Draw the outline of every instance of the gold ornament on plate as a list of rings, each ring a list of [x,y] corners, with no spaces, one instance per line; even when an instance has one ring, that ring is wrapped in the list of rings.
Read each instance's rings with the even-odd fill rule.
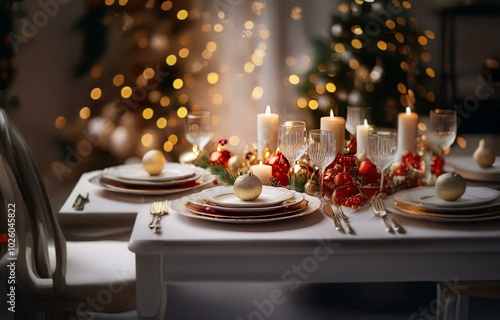
[[[254,200],[258,198],[262,192],[262,184],[260,180],[257,176],[253,175],[253,173],[250,169],[247,174],[244,174],[237,177],[234,183],[233,188],[236,195],[239,199],[246,201],[250,201]]]
[[[159,175],[163,170],[166,161],[162,152],[158,150],[151,150],[147,152],[146,152],[143,157],[142,159],[142,163],[144,170],[153,176]]]

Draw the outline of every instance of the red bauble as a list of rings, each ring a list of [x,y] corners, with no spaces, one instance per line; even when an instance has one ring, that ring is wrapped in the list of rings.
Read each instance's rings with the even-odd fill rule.
[[[227,164],[229,160],[232,156],[233,155],[230,151],[226,150],[226,148],[227,140],[220,140],[216,150],[215,150],[210,153],[209,157],[211,164],[218,164],[224,167],[227,167]]]
[[[287,159],[282,153],[278,151],[277,153],[270,156],[264,163],[272,166],[272,176],[280,182],[284,186],[288,186],[289,184],[288,178],[288,174],[290,170],[290,165]]]
[[[362,162],[361,163],[358,168],[358,176],[360,181],[363,186],[371,184],[377,182],[379,175],[376,167],[372,162],[367,160]]]

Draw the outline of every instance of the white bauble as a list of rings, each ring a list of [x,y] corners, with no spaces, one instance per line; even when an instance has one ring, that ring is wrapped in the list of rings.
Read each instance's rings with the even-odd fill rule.
[[[109,151],[116,157],[123,159],[127,158],[133,155],[137,144],[137,135],[131,130],[126,129],[128,128],[121,126],[117,126],[110,136],[109,147]]]
[[[89,139],[93,140],[92,142],[101,149],[108,150],[110,146],[111,135],[116,128],[112,121],[108,119],[99,116],[93,118],[88,121],[87,128],[88,132],[90,135]]]

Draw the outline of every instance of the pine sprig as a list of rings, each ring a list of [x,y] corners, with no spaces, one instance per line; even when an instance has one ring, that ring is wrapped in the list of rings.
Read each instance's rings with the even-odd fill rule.
[[[211,174],[215,175],[221,181],[219,182],[225,183],[231,185],[233,185],[236,178],[236,175],[226,168],[218,164],[214,164],[209,166],[209,171],[210,169]]]
[[[308,180],[307,173],[308,172],[304,170],[294,174],[292,178],[289,174],[289,188],[296,191],[301,193],[305,192],[305,185]]]
[[[206,169],[210,167],[210,163],[209,156],[201,152],[200,152],[194,162],[194,165]]]

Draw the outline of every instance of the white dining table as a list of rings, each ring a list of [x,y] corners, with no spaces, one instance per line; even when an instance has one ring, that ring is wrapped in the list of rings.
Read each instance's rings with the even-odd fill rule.
[[[151,201],[162,197],[135,196],[111,193],[87,182],[94,172],[83,175],[60,212],[61,218],[69,226],[74,226],[72,232],[84,236],[91,231],[90,225],[101,219],[107,223],[96,223],[104,236],[115,222],[119,230],[121,222],[134,220],[128,248],[136,254],[137,304],[138,317],[142,319],[164,319],[167,303],[167,288],[169,283],[252,282],[277,282],[290,290],[302,283],[353,283],[479,281],[500,280],[500,219],[474,222],[445,222],[425,221],[392,215],[406,230],[406,234],[388,233],[381,218],[374,217],[370,207],[366,206],[357,211],[348,208],[344,209],[356,234],[347,234],[336,230],[332,219],[319,210],[305,216],[286,220],[254,224],[241,224],[206,221],[184,216],[172,209],[161,220],[161,233],[156,234],[148,227],[151,217],[149,211]],[[90,201],[83,211],[77,212],[70,207],[76,196],[88,192]],[[172,200],[200,190],[193,190],[186,193],[167,196]],[[77,221],[86,221],[77,229]]]

